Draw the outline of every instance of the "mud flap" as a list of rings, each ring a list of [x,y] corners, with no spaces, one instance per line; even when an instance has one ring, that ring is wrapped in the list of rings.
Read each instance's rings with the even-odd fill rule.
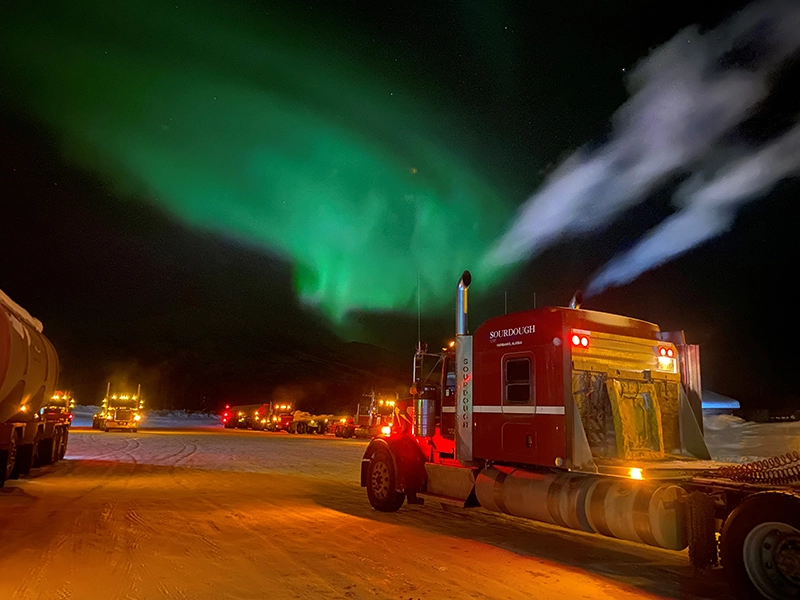
[[[574,408],[573,407],[572,443],[572,450],[571,459],[572,467],[583,471],[596,472],[597,468],[593,458],[592,451],[586,433],[577,404],[573,398]]]
[[[664,457],[664,442],[662,432],[661,412],[655,386],[651,383],[636,381],[625,381],[614,378],[610,378],[605,381],[611,404],[617,436],[617,450],[619,458],[628,459],[636,458],[655,459]]]
[[[680,388],[680,425],[681,443],[684,450],[699,459],[710,460],[711,457],[705,442],[703,434],[697,421],[693,410],[682,385]]]

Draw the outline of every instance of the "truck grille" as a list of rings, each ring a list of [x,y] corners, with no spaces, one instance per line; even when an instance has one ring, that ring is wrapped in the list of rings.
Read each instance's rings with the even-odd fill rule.
[[[121,410],[119,409],[115,411],[115,420],[120,421],[129,421],[132,417],[132,410]]]

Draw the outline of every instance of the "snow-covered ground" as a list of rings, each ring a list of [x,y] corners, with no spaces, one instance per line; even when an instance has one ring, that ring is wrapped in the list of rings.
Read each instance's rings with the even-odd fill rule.
[[[553,527],[480,510],[447,510],[436,503],[404,507],[396,514],[374,512],[358,483],[360,462],[367,441],[209,428],[157,429],[134,433],[73,430],[66,460],[0,490],[0,597],[14,600],[165,599],[169,600],[282,599],[317,600],[321,598],[423,600],[461,598],[523,600],[534,598],[573,600],[585,598],[726,598],[727,589],[718,570],[694,575],[685,553],[676,553]]]
[[[728,462],[746,462],[787,453],[791,451],[800,451],[800,422],[772,423],[761,423],[749,422],[732,415],[716,415],[704,417],[705,439],[710,452],[715,459]]]
[[[144,419],[141,424],[141,428],[170,428],[193,427],[211,427],[216,426],[221,427],[221,420],[219,416],[211,414],[181,410],[143,410]],[[78,405],[73,408],[74,417],[73,426],[80,427],[91,426],[93,415],[101,411],[101,406],[90,406]]]

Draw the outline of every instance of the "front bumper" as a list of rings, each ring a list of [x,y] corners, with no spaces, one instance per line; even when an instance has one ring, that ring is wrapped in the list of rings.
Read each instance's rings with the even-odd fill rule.
[[[138,429],[139,425],[139,421],[131,420],[127,421],[123,421],[107,420],[105,423],[105,429]]]

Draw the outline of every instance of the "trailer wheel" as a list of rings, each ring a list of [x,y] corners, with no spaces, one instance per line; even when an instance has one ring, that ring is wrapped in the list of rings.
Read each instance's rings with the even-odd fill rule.
[[[65,455],[67,447],[69,435],[69,429],[67,428],[63,430],[62,442],[59,451],[59,460],[63,459]]]
[[[370,460],[367,473],[367,493],[370,504],[377,510],[384,512],[396,512],[403,504],[405,496],[396,490],[396,474],[393,460],[389,453],[383,450],[378,450]]]
[[[55,445],[57,442],[56,440],[57,432],[54,432],[54,437],[44,439],[40,441],[36,450],[40,466],[44,466],[52,464]]]
[[[60,452],[60,448],[63,442],[63,431],[61,428],[57,428],[54,432],[54,437],[52,438],[50,450],[51,450],[50,459],[50,464],[54,464],[59,461]]]
[[[16,436],[12,433],[10,439],[9,446],[7,450],[0,451],[0,487],[3,487],[6,481],[12,478],[12,475],[16,461],[17,453],[17,443]]]
[[[728,517],[722,532],[720,553],[724,570],[733,591],[739,598],[748,599],[766,598],[773,600],[800,597],[800,497],[791,494],[776,492],[765,492],[752,495],[743,501]]]
[[[41,437],[38,433],[34,440],[33,452],[31,462],[31,468],[38,468],[44,464],[42,458],[40,454],[40,446],[43,442]]]

